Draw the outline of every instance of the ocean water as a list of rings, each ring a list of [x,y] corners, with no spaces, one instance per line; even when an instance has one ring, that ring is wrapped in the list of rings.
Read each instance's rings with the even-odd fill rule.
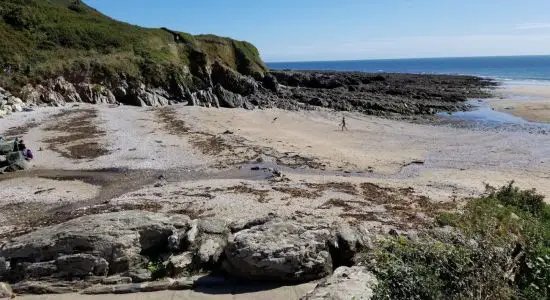
[[[285,69],[298,70],[323,70],[346,71],[402,73],[435,74],[449,74],[472,75],[492,78],[505,83],[538,84],[545,84],[550,85],[550,55],[546,56],[522,56],[442,58],[400,59],[368,60],[344,61],[286,62],[267,63],[269,68],[279,70]]]

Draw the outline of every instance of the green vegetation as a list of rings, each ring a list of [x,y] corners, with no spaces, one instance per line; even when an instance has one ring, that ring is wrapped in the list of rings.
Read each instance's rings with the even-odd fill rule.
[[[153,85],[165,84],[170,80],[185,80],[189,74],[188,69],[200,77],[199,69],[216,60],[220,60],[225,64],[245,74],[254,75],[263,74],[266,69],[255,47],[249,43],[211,35],[193,36],[189,34],[161,29],[147,29],[114,20],[102,14],[78,0],[1,0],[0,5],[0,63],[1,69],[0,84],[9,87],[18,87],[30,81],[37,82],[62,74],[71,79],[89,78],[99,82],[119,77],[139,79]]]
[[[146,267],[147,267],[147,269],[151,274],[152,278],[155,280],[163,278],[167,276],[166,266],[163,261],[159,258],[156,258],[148,263]]]
[[[364,260],[375,273],[380,283],[376,291],[376,299],[550,299],[550,206],[543,202],[543,197],[532,190],[522,191],[511,183],[497,190],[489,187],[486,196],[471,200],[460,213],[443,213],[438,219],[439,226],[452,226],[452,230],[447,227],[430,230],[416,239],[397,238],[382,241],[376,251],[365,256]]]

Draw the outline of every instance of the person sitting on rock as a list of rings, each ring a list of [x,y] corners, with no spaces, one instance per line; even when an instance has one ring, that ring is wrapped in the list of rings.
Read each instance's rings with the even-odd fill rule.
[[[27,150],[23,151],[23,154],[25,158],[25,160],[29,161],[33,159],[34,157],[34,156],[31,150],[29,149],[25,149]]]
[[[20,140],[18,144],[18,151],[24,151],[26,150],[26,146],[23,141],[24,140]]]

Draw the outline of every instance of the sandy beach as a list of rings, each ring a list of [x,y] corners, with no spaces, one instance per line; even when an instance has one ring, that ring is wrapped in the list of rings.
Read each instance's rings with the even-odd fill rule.
[[[448,126],[417,124],[355,113],[338,113],[328,110],[307,111],[223,109],[214,109],[176,105],[161,108],[79,104],[62,108],[39,108],[32,112],[15,114],[0,120],[0,135],[21,136],[36,155],[29,170],[0,175],[0,221],[0,235],[4,238],[23,233],[45,225],[55,224],[84,215],[104,212],[136,209],[157,212],[185,214],[193,218],[217,217],[230,224],[272,215],[321,223],[362,222],[372,231],[386,231],[390,228],[413,230],[425,224],[439,211],[457,208],[467,199],[484,193],[486,184],[501,186],[513,180],[521,188],[533,188],[550,198],[550,141],[547,135],[521,131],[477,130]],[[246,299],[256,294],[225,295],[221,298],[203,294],[167,293],[139,294],[140,299],[197,297],[207,299]],[[298,299],[307,291],[299,287],[270,290],[273,299]],[[349,131],[341,131],[338,125],[343,115],[347,118]],[[34,296],[27,299],[53,299],[47,296]],[[545,96],[541,87],[532,91]]]
[[[517,84],[513,85],[505,85],[498,90],[498,99],[493,99],[489,100],[490,106],[499,111],[509,113],[529,121],[538,122],[550,123],[550,85],[522,85]]]

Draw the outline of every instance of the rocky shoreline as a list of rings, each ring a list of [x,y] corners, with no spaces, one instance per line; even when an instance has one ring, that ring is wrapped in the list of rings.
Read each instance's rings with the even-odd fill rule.
[[[160,106],[183,103],[192,106],[254,109],[277,108],[292,110],[327,108],[339,111],[355,111],[367,114],[380,116],[401,115],[434,114],[438,112],[467,110],[469,106],[465,100],[473,98],[486,98],[491,96],[490,89],[497,85],[493,81],[471,76],[395,74],[376,74],[353,72],[289,71],[272,71],[257,79],[243,75],[216,61],[211,67],[205,68],[204,72],[206,77],[202,79],[203,85],[191,84],[186,86],[174,82],[165,84],[166,87],[154,87],[135,80],[127,80],[122,77],[112,81],[94,84],[89,80],[83,79],[71,81],[62,76],[34,85],[28,84],[19,90],[11,93],[1,90],[0,116],[19,111],[28,106],[62,106],[68,103],[119,104],[138,106]]]
[[[0,249],[0,281],[13,282],[13,292],[39,294],[79,292],[86,294],[123,293],[161,290],[190,289],[206,280],[228,281],[232,278],[292,284],[320,279],[330,275],[335,268],[352,266],[356,254],[370,247],[375,238],[375,233],[360,226],[354,227],[344,224],[305,223],[301,221],[282,219],[273,214],[267,217],[242,223],[228,223],[220,219],[210,218],[191,220],[187,215],[171,215],[141,211],[124,211],[82,217],[57,225],[43,228],[5,242]],[[371,287],[363,292],[371,294],[376,282],[373,275],[364,268],[355,267],[352,271],[370,279]],[[167,277],[180,279],[155,281]],[[349,269],[345,268],[336,272],[335,276],[343,272]],[[321,288],[327,289],[327,282]]]

